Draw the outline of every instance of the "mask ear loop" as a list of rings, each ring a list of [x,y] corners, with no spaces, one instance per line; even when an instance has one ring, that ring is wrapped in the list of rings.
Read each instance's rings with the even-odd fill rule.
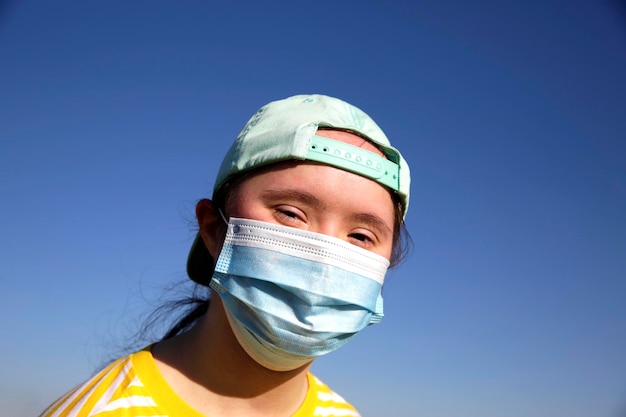
[[[218,213],[219,211],[220,216],[225,224],[228,225],[228,221],[225,216],[221,209],[222,208],[218,208]]]
[[[225,224],[227,227],[229,223],[221,209],[222,208],[218,208],[218,212],[222,220]],[[221,252],[221,246],[223,243],[223,238],[222,241],[220,241],[216,242],[215,249],[216,252]]]

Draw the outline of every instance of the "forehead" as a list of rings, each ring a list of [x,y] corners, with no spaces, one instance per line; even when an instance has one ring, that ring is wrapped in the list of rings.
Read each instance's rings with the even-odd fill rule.
[[[325,217],[349,219],[364,218],[377,219],[377,223],[383,224],[388,231],[394,230],[396,204],[391,190],[375,181],[351,172],[333,166],[315,162],[290,160],[272,164],[254,171],[237,182],[225,203],[228,209],[236,208],[247,213],[252,208],[260,205],[266,208],[275,207],[283,204],[296,207],[320,219]]]

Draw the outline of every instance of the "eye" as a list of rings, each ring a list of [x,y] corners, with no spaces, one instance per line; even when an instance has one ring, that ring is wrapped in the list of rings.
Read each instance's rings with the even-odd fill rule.
[[[374,234],[368,231],[355,231],[348,235],[350,242],[360,247],[369,248],[375,245],[376,240]]]
[[[281,205],[281,206],[275,208],[275,217],[282,223],[293,226],[303,223],[306,223],[306,217],[302,211],[292,206]]]

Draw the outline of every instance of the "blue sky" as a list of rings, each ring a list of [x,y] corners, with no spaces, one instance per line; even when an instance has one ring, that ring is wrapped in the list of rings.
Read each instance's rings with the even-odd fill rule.
[[[413,178],[408,227],[415,244],[410,259],[389,274],[385,290],[385,320],[366,330],[343,349],[317,361],[313,371],[369,416],[620,417],[626,415],[626,48],[626,7],[618,1],[442,1],[285,1],[261,2],[26,0],[0,3],[0,323],[3,336],[0,345],[0,409],[3,415],[30,417],[131,343],[144,316],[171,294],[162,295],[164,286],[186,291],[184,265],[193,234],[194,201],[208,195],[222,155],[248,118],[265,102],[299,93],[320,93],[338,96],[364,109],[377,121],[411,164]]]

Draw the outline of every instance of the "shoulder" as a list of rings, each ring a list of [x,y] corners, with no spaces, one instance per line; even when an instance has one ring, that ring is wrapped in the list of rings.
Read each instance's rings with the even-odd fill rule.
[[[73,389],[61,397],[43,412],[40,417],[53,416],[57,417],[72,416],[92,416],[102,412],[107,412],[116,408],[132,406],[139,401],[144,404],[150,403],[152,399],[144,397],[141,392],[143,387],[137,373],[137,365],[144,361],[146,355],[150,355],[149,351],[143,350],[117,360],[100,371],[91,378]],[[130,416],[134,414],[123,414]]]
[[[299,411],[293,417],[315,416],[336,417],[342,416],[357,417],[361,416],[354,407],[340,395],[332,390],[332,389],[313,374],[308,373],[309,390],[306,399]]]

